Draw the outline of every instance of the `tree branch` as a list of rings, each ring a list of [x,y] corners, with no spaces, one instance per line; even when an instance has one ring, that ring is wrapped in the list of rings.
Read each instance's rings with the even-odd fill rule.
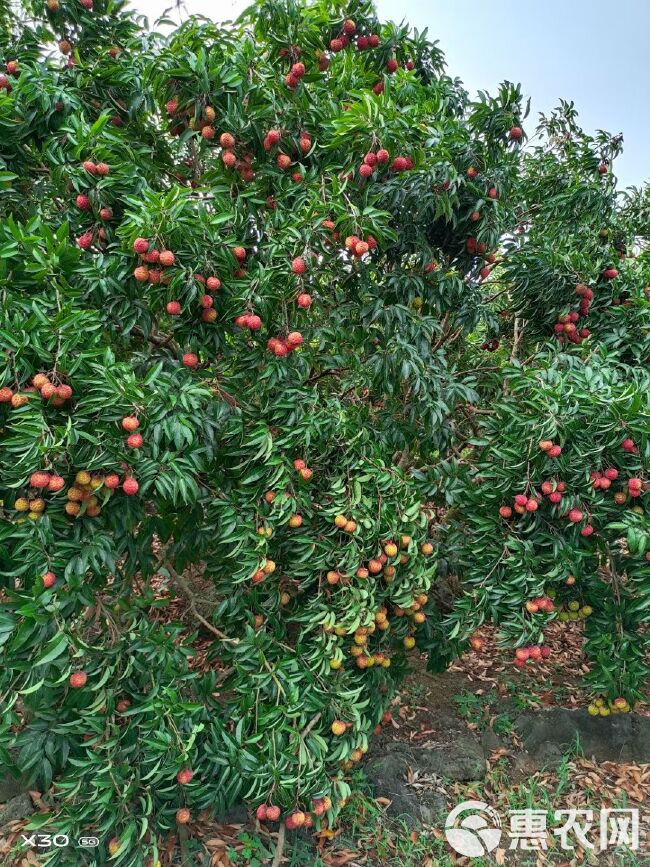
[[[227,636],[202,616],[196,607],[191,587],[189,585],[184,577],[174,569],[168,561],[164,561],[164,566],[183,592],[188,600],[190,609],[195,618],[207,629],[222,641],[235,644],[239,644],[239,639],[235,638],[231,638]]]

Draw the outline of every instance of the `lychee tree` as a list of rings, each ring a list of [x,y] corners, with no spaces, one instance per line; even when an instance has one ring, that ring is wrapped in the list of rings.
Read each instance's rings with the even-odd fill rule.
[[[511,605],[476,593],[477,580],[492,590],[497,578],[484,526],[506,532],[494,494],[477,501],[474,517],[464,511],[491,471],[506,473],[506,458],[491,461],[487,434],[512,437],[509,454],[545,470],[538,440],[582,432],[580,413],[535,419],[517,382],[556,396],[556,374],[587,396],[589,369],[612,390],[606,410],[586,397],[588,467],[564,466],[571,497],[598,516],[597,533],[604,532],[623,593],[595,586],[581,591],[596,623],[611,609],[631,636],[642,618],[643,565],[636,565],[646,518],[630,510],[618,512],[583,482],[585,473],[617,466],[623,480],[641,479],[637,504],[644,506],[648,448],[639,354],[599,355],[585,371],[571,354],[558,366],[540,314],[530,312],[538,287],[524,275],[560,244],[544,228],[571,244],[576,222],[529,215],[549,202],[542,183],[567,170],[573,157],[546,150],[523,157],[525,106],[512,83],[476,102],[446,73],[442,52],[423,34],[379,20],[370,4],[268,2],[254,6],[228,27],[193,18],[167,36],[147,32],[119,0],[25,0],[2,12],[0,99],[0,297],[2,305],[0,615],[0,760],[46,791],[51,810],[37,821],[73,834],[94,832],[103,842],[92,863],[153,864],[164,835],[187,824],[203,809],[220,812],[240,798],[256,808],[258,819],[292,828],[332,822],[349,791],[348,775],[384,718],[415,643],[448,660],[482,618],[500,619],[511,645],[528,641],[529,623],[508,620],[518,595],[523,607],[534,582],[513,586]],[[575,553],[577,578],[605,556],[600,534],[583,541],[555,512],[553,532],[540,521],[540,538],[525,555],[529,572],[547,563],[549,548]],[[432,595],[438,538],[450,563],[452,541],[465,594],[449,617],[439,610]],[[643,211],[642,196],[620,206],[599,172],[592,200],[630,233]],[[634,652],[618,689],[634,701],[643,664]],[[533,371],[504,366],[506,355],[523,359],[532,339]],[[588,285],[606,265],[565,268]],[[546,480],[510,477],[513,497]],[[488,567],[480,576],[464,552],[468,540]],[[633,438],[634,451],[617,452],[619,427]],[[630,285],[641,286],[642,275],[630,266]],[[631,561],[617,545],[627,532]],[[594,633],[594,655],[608,652]],[[553,588],[537,580],[538,596]]]
[[[647,441],[649,372],[612,364],[598,355],[579,365],[570,356],[549,354],[530,371],[519,366],[504,369],[510,392],[494,402],[472,444],[472,464],[456,466],[457,486],[449,515],[450,527],[444,543],[456,570],[462,575],[465,594],[446,621],[449,637],[462,646],[485,621],[498,622],[504,642],[513,650],[515,664],[521,667],[544,649],[544,626],[558,614],[561,620],[585,619],[586,652],[592,666],[586,683],[613,704],[618,697],[630,705],[642,698],[649,672],[647,622],[650,599],[650,524],[645,506],[650,455]]]
[[[452,409],[477,397],[454,373],[454,352],[485,314],[479,270],[515,217],[506,195],[518,180],[522,115],[519,90],[510,84],[473,106],[459,82],[446,76],[442,54],[424,35],[378,21],[370,5],[268,3],[253,7],[230,27],[193,18],[167,37],[149,33],[115,0],[15,3],[0,40],[6,74],[0,81],[3,218],[0,224],[3,365],[1,387],[2,438],[1,759],[47,792],[52,812],[38,821],[71,833],[94,833],[103,841],[98,863],[142,864],[154,858],[163,836],[205,809],[220,812],[241,797],[257,808],[259,818],[293,827],[332,821],[349,791],[346,773],[361,759],[401,677],[418,634],[442,640],[439,617],[428,598],[436,562],[414,462],[445,451],[453,436]]]
[[[486,364],[476,354],[476,337],[468,341],[466,363],[483,404],[466,408],[454,456],[432,469],[432,491],[448,508],[440,533],[451,570],[458,575],[465,595],[445,621],[446,634],[455,641],[451,649],[432,649],[431,663],[438,666],[471,640],[473,631],[488,620],[499,623],[504,645],[512,648],[516,666],[527,669],[544,651],[544,626],[550,619],[585,620],[585,650],[591,667],[585,683],[593,689],[592,714],[626,711],[646,693],[649,672],[647,624],[650,596],[650,524],[648,520],[650,455],[648,387],[650,380],[650,265],[647,251],[650,223],[647,188],[617,192],[613,163],[621,148],[621,139],[600,132],[594,139],[580,130],[573,105],[563,104],[539,125],[540,143],[527,153],[522,163],[517,230],[502,239],[500,262],[487,282],[495,286],[492,303],[499,314],[497,336],[504,345]]]

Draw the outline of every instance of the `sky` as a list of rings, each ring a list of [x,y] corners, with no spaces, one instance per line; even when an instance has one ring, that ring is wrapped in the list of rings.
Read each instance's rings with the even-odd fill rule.
[[[650,87],[650,67],[647,44],[650,31],[650,0],[520,0],[376,0],[380,19],[407,22],[420,31],[428,27],[430,39],[438,40],[447,58],[449,75],[460,78],[473,96],[479,88],[494,93],[503,79],[521,83],[524,94],[531,97],[531,112],[526,125],[531,134],[539,112],[549,112],[561,98],[574,101],[582,126],[590,133],[598,129],[624,134],[624,152],[613,167],[622,186],[639,186],[650,181],[650,160],[645,143],[650,140],[650,113],[647,109],[647,94]],[[249,4],[249,0],[185,0],[186,13],[200,13],[217,21],[230,20]],[[174,0],[131,0],[131,6],[154,21]]]

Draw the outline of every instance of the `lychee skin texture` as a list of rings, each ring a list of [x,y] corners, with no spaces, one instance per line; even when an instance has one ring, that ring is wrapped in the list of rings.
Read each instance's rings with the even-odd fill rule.
[[[304,258],[298,257],[292,260],[291,269],[294,274],[301,275],[307,272],[307,267]]]
[[[121,423],[124,430],[128,432],[133,432],[137,430],[139,426],[139,420],[134,416],[127,416],[123,418]]]
[[[56,581],[56,577],[54,573],[49,571],[44,574],[42,579],[44,588],[48,589],[53,586]]]
[[[279,820],[281,815],[280,807],[276,806],[268,806],[266,812],[266,816],[267,820],[275,822]]]
[[[45,472],[36,472],[31,475],[30,480],[30,485],[35,488],[44,488],[48,486],[50,479],[50,474]]]
[[[198,364],[198,358],[196,354],[192,353],[185,353],[182,359],[183,365],[190,368],[196,368]]]
[[[389,152],[385,149],[382,148],[377,151],[376,157],[379,164],[386,164],[390,157]]]
[[[174,266],[175,260],[175,256],[172,251],[166,250],[160,251],[159,260],[160,264],[166,267]]]
[[[127,439],[127,445],[132,448],[138,449],[141,448],[144,442],[142,435],[138,433],[135,433],[130,435]]]
[[[138,254],[143,254],[148,252],[149,246],[149,240],[142,238],[136,238],[133,244],[133,250]]]
[[[289,347],[293,349],[299,346],[304,342],[304,338],[300,332],[292,332],[287,335],[286,342]]]
[[[83,688],[87,681],[87,674],[83,671],[78,671],[71,674],[69,678],[69,684],[71,688]]]
[[[119,475],[112,473],[106,476],[104,480],[104,485],[107,489],[112,490],[116,489],[119,485]]]
[[[179,771],[176,778],[178,783],[181,785],[185,785],[189,783],[192,779],[194,775],[193,771],[190,769],[184,769]]]
[[[312,303],[312,297],[307,293],[302,293],[297,297],[297,302],[298,306],[304,309],[308,309]]]
[[[138,492],[139,488],[139,484],[135,479],[131,478],[127,478],[123,483],[122,487],[125,494],[129,496],[133,496]]]
[[[166,306],[167,314],[175,316],[181,314],[181,304],[177,301],[170,301]]]

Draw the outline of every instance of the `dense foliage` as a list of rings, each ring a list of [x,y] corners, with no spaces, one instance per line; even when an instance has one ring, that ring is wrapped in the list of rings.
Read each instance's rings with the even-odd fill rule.
[[[523,149],[526,112],[519,88],[509,83],[473,103],[427,35],[378,21],[370,4],[268,0],[225,28],[195,17],[166,36],[149,32],[116,0],[26,0],[0,13],[0,302],[2,308],[0,602],[0,765],[19,769],[50,794],[53,813],[38,820],[73,833],[94,832],[103,840],[97,863],[154,864],[162,837],[203,808],[219,812],[243,797],[262,818],[292,827],[332,821],[349,791],[348,772],[364,755],[417,643],[439,667],[454,657],[487,619],[501,623],[504,644],[541,650],[548,618],[584,616],[593,690],[617,711],[630,708],[648,673],[642,632],[649,598],[650,319],[647,192],[617,193],[613,166],[621,140],[584,135],[569,104],[541,122],[539,146]],[[450,611],[444,573],[457,598]]]

